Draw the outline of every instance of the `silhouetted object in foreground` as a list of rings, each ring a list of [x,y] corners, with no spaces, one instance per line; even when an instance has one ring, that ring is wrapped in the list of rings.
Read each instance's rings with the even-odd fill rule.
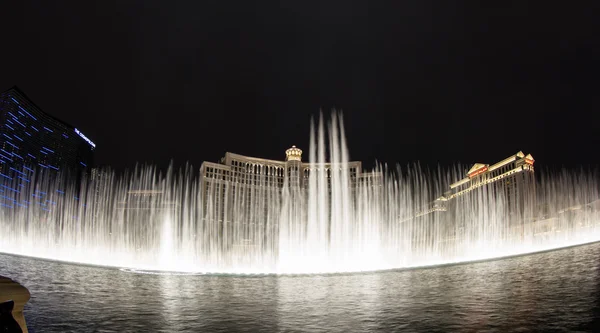
[[[23,285],[9,278],[0,276],[0,303],[2,306],[2,314],[0,317],[0,333],[9,332],[22,332],[27,333],[28,331],[23,313],[24,307],[30,298],[30,293]],[[3,327],[9,324],[4,324],[6,319],[3,318],[10,318],[10,323],[16,322],[19,326],[19,330],[14,330]]]
[[[14,303],[12,300],[6,302],[0,303],[0,332],[5,333],[22,333],[20,326],[17,322],[12,315],[12,311],[14,307]]]

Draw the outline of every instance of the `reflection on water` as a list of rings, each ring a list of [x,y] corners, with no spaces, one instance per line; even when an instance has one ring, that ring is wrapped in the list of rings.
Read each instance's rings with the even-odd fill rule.
[[[0,273],[19,281],[30,289],[32,298],[26,309],[26,317],[31,332],[152,331],[156,332],[245,331],[249,332],[302,331],[342,332],[375,330],[384,331],[446,332],[451,331],[591,331],[600,316],[600,243],[533,255],[488,262],[414,270],[341,275],[285,276],[257,276],[171,275],[139,274],[122,270],[73,265],[27,258],[0,255]]]

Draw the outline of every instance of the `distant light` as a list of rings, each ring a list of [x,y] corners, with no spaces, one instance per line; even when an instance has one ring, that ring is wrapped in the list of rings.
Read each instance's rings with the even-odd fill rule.
[[[36,118],[28,112],[23,108],[20,106],[18,107],[29,116],[35,120],[37,120],[37,118]]]
[[[26,128],[26,125],[25,125],[19,121],[16,119],[18,118],[14,118],[13,120],[20,125],[25,128]]]
[[[20,193],[20,191],[12,188],[5,185],[0,185],[3,188],[7,189],[16,193]]]
[[[1,154],[0,153],[0,158],[8,160],[11,162],[14,162],[13,159],[12,159]],[[2,162],[4,162],[3,160]]]
[[[20,174],[25,175],[26,175],[26,174],[22,172],[17,170],[14,168],[10,167],[10,170],[12,170]]]
[[[23,177],[19,176],[16,177],[20,179],[21,179],[29,183],[31,181]]]
[[[0,195],[0,197],[5,199],[9,201],[12,201],[14,203],[18,202],[17,201],[9,197],[2,195]]]
[[[90,144],[94,149],[96,145],[88,138],[82,133],[77,129],[75,127],[75,132],[89,144]]]

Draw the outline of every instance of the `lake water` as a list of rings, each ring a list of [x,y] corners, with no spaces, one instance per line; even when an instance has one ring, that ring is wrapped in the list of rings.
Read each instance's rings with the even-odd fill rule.
[[[134,273],[115,269],[75,265],[0,254],[0,274],[22,282],[31,292],[32,298],[24,310],[30,332],[354,332],[371,331],[394,332],[552,332],[593,331],[600,321],[600,242],[589,245],[501,260],[423,269],[337,275],[287,276],[243,276],[159,275]]]

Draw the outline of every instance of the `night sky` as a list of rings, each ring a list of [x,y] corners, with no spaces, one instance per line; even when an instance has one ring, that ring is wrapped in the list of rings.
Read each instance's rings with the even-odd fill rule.
[[[521,150],[536,157],[536,166],[573,166],[599,163],[600,123],[600,61],[598,3],[562,2],[569,7],[552,5],[556,2],[501,2],[506,7],[483,7],[483,3],[460,4],[456,1],[274,1],[95,1],[4,1],[0,11],[0,25],[2,33],[0,91],[17,85],[43,110],[74,125],[97,144],[96,163],[122,170],[143,161],[165,167],[172,158],[178,166],[188,161],[198,168],[203,160],[216,161],[227,151],[246,155],[283,160],[285,149],[294,144],[308,150],[310,117],[335,108],[343,111],[351,157],[371,166],[375,160],[402,165],[418,161],[427,166],[496,162]]]

